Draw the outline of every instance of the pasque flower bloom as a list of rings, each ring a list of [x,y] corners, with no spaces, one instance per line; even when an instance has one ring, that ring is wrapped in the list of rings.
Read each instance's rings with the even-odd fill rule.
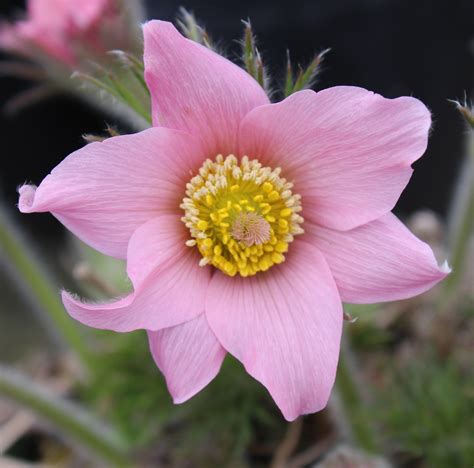
[[[27,18],[12,24],[4,24],[0,29],[0,47],[30,57],[35,58],[39,52],[45,56],[71,67],[75,67],[82,59],[105,55],[112,48],[127,48],[130,42],[127,29],[122,26],[123,14],[117,0],[28,0]]]
[[[325,407],[335,378],[343,318],[342,302],[367,303],[407,298],[427,290],[447,275],[446,269],[439,268],[430,247],[411,234],[391,212],[412,173],[411,164],[425,152],[431,120],[429,112],[421,102],[408,96],[390,100],[360,88],[343,86],[316,92],[309,90],[298,92],[279,103],[271,104],[263,90],[246,72],[219,55],[181,36],[170,23],[155,21],[145,24],[145,74],[152,98],[154,128],[92,144],[70,155],[36,188],[28,184],[20,188],[19,209],[24,212],[50,212],[77,236],[105,254],[127,259],[127,270],[134,289],[130,295],[106,304],[85,304],[64,291],[62,300],[71,316],[88,326],[120,332],[147,329],[151,351],[176,403],[186,401],[211,381],[218,372],[227,351],[240,360],[251,375],[264,384],[288,420]]]

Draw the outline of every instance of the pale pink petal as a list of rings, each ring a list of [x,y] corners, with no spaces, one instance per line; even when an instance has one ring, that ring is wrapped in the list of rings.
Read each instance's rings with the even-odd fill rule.
[[[139,329],[156,330],[177,325],[192,319],[204,312],[205,297],[211,274],[211,268],[198,266],[199,256],[196,249],[192,249],[184,245],[185,234],[179,217],[174,215],[163,215],[151,220],[136,230],[131,239],[128,254],[128,272],[134,287],[134,292],[124,298],[105,304],[88,304],[82,302],[63,291],[63,302],[70,315],[77,320],[86,325],[97,328],[125,332]],[[138,269],[140,262],[143,266],[143,272]]]
[[[196,394],[212,381],[219,371],[225,356],[226,352],[217,340],[214,334],[208,325],[204,313],[197,318],[180,325],[154,332],[148,332],[150,350],[157,366],[165,376],[168,388],[176,404],[184,402]]]
[[[196,173],[205,156],[199,139],[178,131],[162,128],[152,128],[137,134],[110,138],[101,143],[92,143],[71,154],[48,175],[37,189],[32,186],[20,187],[19,209],[24,213],[49,211],[77,236],[95,248],[106,254],[125,259],[128,242],[133,232],[143,223],[161,213],[181,213],[179,205],[185,193],[185,186],[192,173]]]
[[[155,126],[162,126],[184,130],[199,136],[206,142],[207,156],[214,157],[219,153],[226,155],[236,151],[238,128],[241,120],[252,108],[269,102],[265,93],[259,85],[247,72],[216,53],[182,36],[170,22],[152,21],[144,25],[144,34],[145,50],[144,55],[146,80],[151,93],[153,122]]]
[[[314,247],[298,239],[291,246],[286,262],[254,277],[230,277],[218,272],[212,277],[206,301],[206,315],[210,326],[225,349],[241,361],[250,374],[265,385],[287,420],[293,420],[299,415],[318,411],[325,407],[335,378],[338,359],[343,315],[341,302],[334,280],[322,254]]]
[[[417,295],[426,291],[443,279],[450,271],[446,265],[439,267],[431,248],[412,234],[393,214],[389,213],[377,220],[349,231],[337,231],[305,223],[305,237],[322,251],[331,269],[343,301],[351,303],[370,303],[403,299]]]
[[[239,140],[239,152],[273,167],[281,167],[283,176],[295,183],[294,191],[302,195],[303,217],[334,229],[347,230],[373,220],[390,211],[394,206],[412,174],[411,164],[423,154],[426,148],[431,119],[429,111],[420,101],[410,97],[387,99],[360,88],[342,86],[327,89],[316,93],[310,90],[298,92],[279,103],[260,107],[250,112],[243,120]]]

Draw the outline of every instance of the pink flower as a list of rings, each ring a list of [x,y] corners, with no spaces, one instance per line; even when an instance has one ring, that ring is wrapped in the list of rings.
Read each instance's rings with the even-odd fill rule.
[[[120,26],[120,12],[116,0],[28,0],[27,19],[11,24],[4,24],[0,29],[0,47],[24,55],[36,57],[36,50],[55,60],[72,67],[76,66],[84,56],[99,56],[103,55],[112,48],[119,48],[126,45],[124,30]]]
[[[88,326],[120,332],[147,329],[151,351],[176,403],[184,402],[208,384],[218,372],[227,351],[241,361],[250,374],[266,386],[287,420],[325,408],[335,378],[343,318],[342,302],[367,303],[407,298],[424,292],[444,278],[448,271],[438,267],[430,247],[411,234],[391,212],[412,173],[411,164],[425,152],[431,119],[428,109],[414,97],[387,99],[360,88],[342,86],[315,92],[308,90],[296,93],[278,104],[271,104],[260,86],[240,68],[215,53],[181,36],[171,24],[152,20],[144,26],[146,78],[152,97],[154,129],[91,144],[69,156],[37,187],[21,186],[19,206],[22,212],[51,212],[71,231],[101,252],[127,260],[127,269],[135,290],[127,296],[106,304],[84,304],[64,291],[62,300],[71,316]]]

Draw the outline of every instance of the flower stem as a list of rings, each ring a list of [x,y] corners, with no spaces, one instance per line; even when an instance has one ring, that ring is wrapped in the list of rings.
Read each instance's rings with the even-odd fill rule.
[[[65,311],[57,290],[25,241],[8,218],[4,209],[0,205],[0,252],[13,267],[16,271],[34,300],[48,315],[62,338],[77,356],[86,371],[90,369],[93,361],[86,342],[75,324]]]
[[[470,238],[474,229],[474,132],[472,129],[467,137],[468,153],[464,166],[458,192],[453,203],[453,216],[449,227],[450,235],[450,240],[449,244],[451,255],[450,259],[452,270],[451,274],[445,279],[445,289],[447,298],[450,299],[457,290],[458,285],[462,278],[466,261],[468,257],[468,253]]]
[[[358,383],[353,376],[352,369],[353,365],[346,342],[341,345],[341,354],[338,366],[337,378],[336,382],[345,415],[350,425],[352,435],[356,443],[365,451],[373,453],[376,449],[376,443],[372,428],[369,422],[368,410],[361,396]]]
[[[6,397],[14,402],[31,410],[40,418],[53,426],[76,443],[81,445],[87,452],[95,455],[111,466],[131,466],[126,453],[126,447],[118,435],[106,427],[92,415],[80,407],[60,398],[56,395],[18,372],[0,365],[0,395]]]

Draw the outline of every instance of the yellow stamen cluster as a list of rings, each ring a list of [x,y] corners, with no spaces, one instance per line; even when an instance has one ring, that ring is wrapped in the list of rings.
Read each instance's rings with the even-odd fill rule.
[[[293,184],[280,176],[281,168],[272,169],[264,166],[256,160],[251,160],[245,155],[239,162],[234,155],[223,156],[219,154],[214,161],[207,159],[199,170],[199,174],[193,177],[186,186],[186,196],[180,206],[186,212],[182,220],[189,229],[192,238],[185,243],[189,246],[197,246],[203,258],[199,261],[201,266],[210,264],[232,277],[238,273],[244,277],[254,275],[284,261],[288,246],[293,241],[294,236],[304,232],[301,226],[303,219],[299,213],[302,209],[300,196],[291,192]]]

